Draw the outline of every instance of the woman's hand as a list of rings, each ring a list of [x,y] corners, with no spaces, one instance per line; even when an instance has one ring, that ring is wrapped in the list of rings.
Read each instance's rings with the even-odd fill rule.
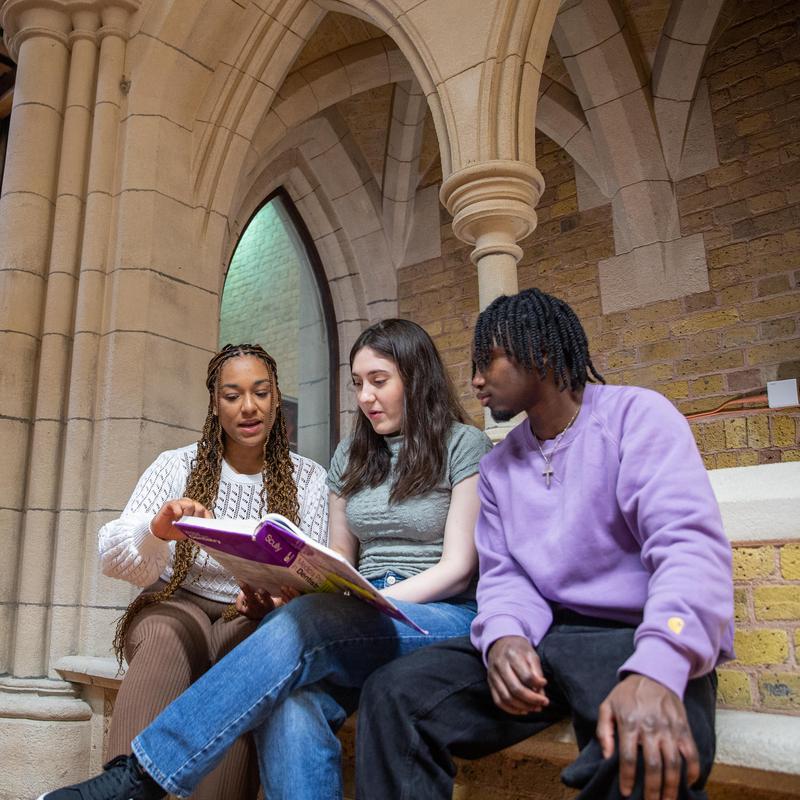
[[[172,524],[184,516],[191,516],[207,518],[212,518],[213,514],[197,501],[185,497],[165,502],[150,523],[150,530],[153,535],[162,540],[182,540],[187,538],[185,534]]]
[[[266,591],[254,589],[247,584],[242,584],[235,603],[236,610],[241,614],[250,619],[255,620],[260,620],[268,613],[276,608],[276,601]]]
[[[279,607],[286,604],[300,596],[301,596],[302,592],[295,588],[287,586],[280,586],[280,597],[276,598],[272,598],[275,604],[275,607]]]

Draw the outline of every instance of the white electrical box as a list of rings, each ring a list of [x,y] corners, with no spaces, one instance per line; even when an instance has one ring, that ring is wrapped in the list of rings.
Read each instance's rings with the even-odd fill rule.
[[[772,381],[767,383],[768,404],[770,408],[782,408],[796,406],[800,405],[800,401],[798,397],[798,383],[797,379],[786,379],[788,380]]]

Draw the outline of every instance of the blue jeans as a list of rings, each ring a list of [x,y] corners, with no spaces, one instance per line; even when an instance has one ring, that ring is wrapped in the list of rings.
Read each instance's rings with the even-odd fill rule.
[[[168,707],[132,743],[133,752],[146,770],[166,790],[180,797],[188,797],[202,778],[216,765],[229,746],[243,733],[254,730],[257,742],[265,746],[280,735],[289,742],[295,738],[295,730],[260,730],[277,708],[296,691],[323,681],[344,689],[359,689],[370,674],[384,664],[427,645],[467,633],[475,611],[475,601],[441,602],[421,604],[398,602],[398,606],[419,625],[430,632],[427,636],[387,617],[355,599],[339,595],[313,594],[300,597],[265,617],[258,629],[201,677]],[[310,762],[308,749],[298,755],[300,767],[290,773],[268,748],[262,750],[262,775],[284,771],[287,784],[292,783],[294,799],[302,796],[297,793],[298,772],[312,771],[318,780],[332,771],[320,755],[321,771]],[[326,703],[313,702],[310,721],[297,740],[321,744],[329,754],[333,734],[328,724],[320,730],[320,721],[335,715],[335,709]],[[320,783],[316,782],[313,797],[320,798]],[[373,582],[381,589],[383,581]]]
[[[261,784],[265,800],[343,800],[343,791],[341,760],[341,746],[336,733],[357,705],[358,690],[352,690],[352,702],[342,701],[339,696],[340,689],[324,682],[295,690],[283,701],[277,704],[269,719],[253,731],[257,751]]]

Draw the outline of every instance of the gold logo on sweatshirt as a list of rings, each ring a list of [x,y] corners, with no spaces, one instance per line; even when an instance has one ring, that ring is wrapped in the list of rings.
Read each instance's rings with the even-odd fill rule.
[[[668,619],[667,624],[671,631],[676,634],[680,634],[685,626],[685,622],[682,618],[678,617],[672,617]]]

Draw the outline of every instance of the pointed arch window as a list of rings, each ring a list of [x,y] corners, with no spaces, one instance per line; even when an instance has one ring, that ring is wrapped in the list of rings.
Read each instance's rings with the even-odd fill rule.
[[[249,221],[236,247],[226,275],[220,310],[220,344],[244,342],[259,343],[276,359],[291,449],[320,463],[327,468],[338,435],[335,380],[338,357],[332,301],[318,254],[299,214],[285,191],[277,191],[264,202]]]

